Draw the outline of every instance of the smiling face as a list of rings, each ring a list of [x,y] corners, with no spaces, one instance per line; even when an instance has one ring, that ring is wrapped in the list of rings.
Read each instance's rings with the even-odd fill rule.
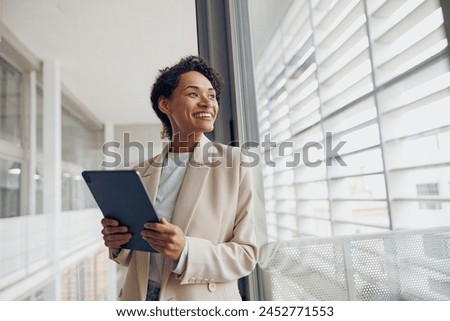
[[[174,90],[171,97],[159,97],[158,108],[168,117],[172,126],[174,136],[178,133],[181,138],[187,137],[193,133],[197,139],[203,133],[212,131],[214,127],[214,122],[216,118],[218,110],[218,103],[216,99],[216,93],[210,81],[201,73],[195,71],[191,71],[181,75],[179,81],[178,85]]]

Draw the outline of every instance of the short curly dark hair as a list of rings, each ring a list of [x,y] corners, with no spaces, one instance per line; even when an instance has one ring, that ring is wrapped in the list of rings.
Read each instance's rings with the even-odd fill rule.
[[[191,71],[197,71],[206,77],[211,83],[216,93],[216,98],[220,107],[220,96],[223,82],[221,76],[218,72],[208,65],[206,61],[200,57],[191,55],[183,58],[176,64],[171,67],[167,67],[160,70],[155,82],[152,88],[150,98],[152,105],[154,111],[163,124],[163,129],[161,133],[162,138],[167,138],[172,139],[173,130],[168,116],[160,111],[158,105],[158,101],[161,96],[163,97],[170,98],[173,92],[178,85],[181,75]]]

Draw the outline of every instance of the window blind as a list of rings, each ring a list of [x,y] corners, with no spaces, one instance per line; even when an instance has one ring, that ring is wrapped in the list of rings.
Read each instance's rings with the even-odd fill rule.
[[[361,233],[394,229],[450,225],[450,87],[450,68],[442,9],[439,1],[403,0],[295,0],[255,68],[260,137],[263,141],[268,134],[277,147],[263,149],[264,155],[274,161],[275,166],[263,165],[264,183],[269,239],[276,240],[300,237]],[[327,152],[327,143],[335,146],[340,142],[345,143],[338,152],[346,166]],[[318,143],[323,148],[310,148],[306,156],[304,148],[311,142]],[[425,186],[437,186],[432,193],[423,193]],[[294,166],[288,166],[298,155],[302,157],[300,162]],[[291,149],[284,148],[284,155],[280,155],[280,147],[290,143]],[[321,164],[313,167],[309,161]],[[330,133],[332,140],[326,138]]]

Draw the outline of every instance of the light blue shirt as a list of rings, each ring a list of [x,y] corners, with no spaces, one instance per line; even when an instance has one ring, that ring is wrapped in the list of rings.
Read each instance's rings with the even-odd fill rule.
[[[184,178],[187,168],[189,158],[192,153],[173,153],[169,152],[162,169],[156,200],[154,205],[157,213],[160,218],[164,217],[169,222],[171,222],[176,203]],[[164,256],[158,253],[151,253],[150,258],[149,281],[160,285],[161,281],[164,262]],[[186,259],[188,251],[188,240],[186,237],[186,243],[178,261],[179,262],[174,262],[172,272],[179,274],[183,273],[186,267]]]

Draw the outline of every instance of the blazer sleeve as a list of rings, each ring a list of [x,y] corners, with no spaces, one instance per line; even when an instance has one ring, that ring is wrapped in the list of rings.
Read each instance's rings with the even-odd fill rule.
[[[218,244],[214,244],[210,241],[206,239],[194,237],[188,237],[189,247],[186,268],[183,274],[179,277],[181,285],[192,283],[199,279],[211,282],[227,282],[235,280],[247,275],[253,270],[256,264],[258,252],[256,241],[254,219],[252,209],[252,186],[251,173],[250,169],[239,165],[240,177],[238,199],[232,238],[226,242]]]
[[[109,258],[119,264],[124,266],[128,267],[131,258],[132,252],[132,251],[128,249],[121,249],[121,251],[117,254],[119,255],[114,255],[112,249],[109,249]]]

